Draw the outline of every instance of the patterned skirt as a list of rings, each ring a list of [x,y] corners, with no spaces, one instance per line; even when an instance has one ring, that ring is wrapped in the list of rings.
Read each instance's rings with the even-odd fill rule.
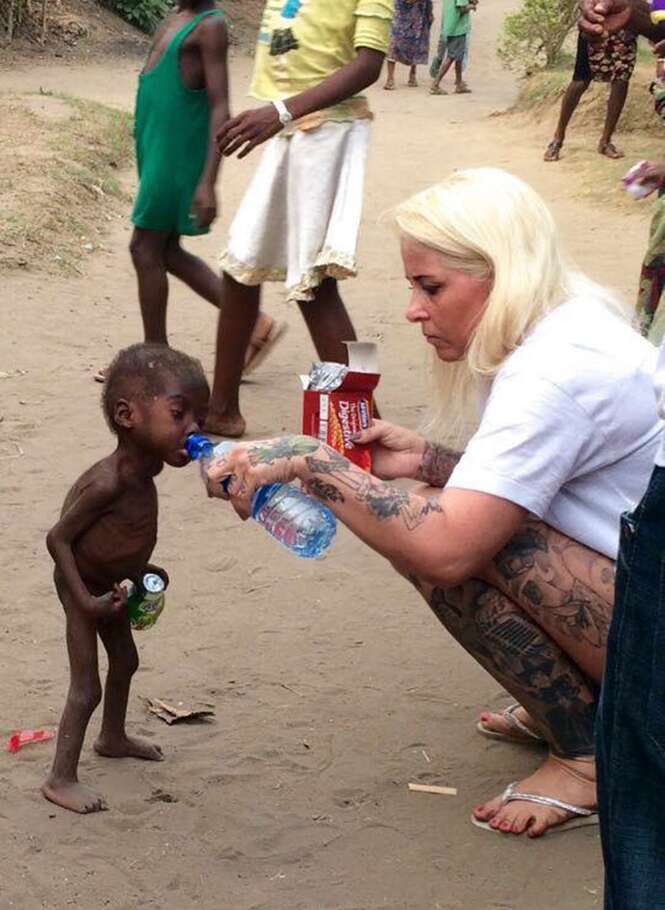
[[[389,51],[387,56],[389,61],[394,61],[410,66],[418,64],[427,64],[429,56],[429,45],[430,29],[433,19],[432,0],[396,0]]]

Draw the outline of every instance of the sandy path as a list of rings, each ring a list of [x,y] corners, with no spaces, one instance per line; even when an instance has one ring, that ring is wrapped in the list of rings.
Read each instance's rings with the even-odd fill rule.
[[[157,558],[172,572],[169,606],[157,629],[140,637],[142,666],[134,686],[129,715],[134,728],[160,739],[169,759],[160,766],[102,760],[85,751],[81,776],[105,791],[113,810],[97,817],[77,818],[46,804],[35,790],[49,762],[52,745],[34,747],[15,757],[0,752],[0,908],[189,908],[244,910],[451,910],[595,908],[601,905],[601,869],[597,834],[587,829],[527,845],[478,831],[468,821],[470,807],[534,767],[533,754],[478,738],[473,729],[479,707],[506,703],[498,688],[446,635],[410,588],[344,532],[326,562],[309,566],[279,551],[256,526],[239,526],[230,512],[200,496],[194,469],[168,472],[159,480],[162,514]],[[28,371],[0,380],[3,546],[0,567],[5,604],[0,625],[0,734],[19,727],[56,725],[67,682],[61,613],[52,590],[43,539],[71,479],[110,447],[89,370],[141,333],[127,251],[128,227],[109,235],[104,251],[91,258],[85,279],[41,281],[37,275],[6,279],[2,297],[16,316],[0,339],[0,369]],[[582,266],[632,296],[648,212],[621,217],[576,201],[558,170],[541,162],[543,134],[485,116],[510,103],[514,82],[493,62],[493,37],[509,3],[499,0],[483,9],[473,35],[470,97],[430,98],[425,90],[372,91],[377,116],[366,205],[361,276],[345,288],[362,336],[381,340],[384,375],[380,399],[386,417],[415,426],[425,403],[420,339],[401,317],[407,294],[394,241],[376,219],[386,207],[458,166],[490,163],[508,167],[534,183],[551,202],[573,254]],[[298,427],[299,403],[296,377],[312,357],[300,320],[293,318],[289,338],[242,393],[252,433],[265,434]],[[0,74],[0,89],[59,89],[130,107],[136,72],[107,65],[81,68],[52,66]],[[212,362],[214,313],[174,284],[170,321],[172,342]],[[151,694],[170,700],[212,700],[218,715],[211,725],[169,728],[145,715],[139,696]],[[255,161],[225,168],[223,223],[195,248],[213,259]],[[431,781],[459,787],[458,798],[409,794],[407,781]],[[238,107],[250,71],[247,59],[236,58],[232,68]],[[277,289],[266,294],[271,311],[286,312]],[[621,257],[605,251],[621,233]],[[15,441],[25,454],[13,459]]]

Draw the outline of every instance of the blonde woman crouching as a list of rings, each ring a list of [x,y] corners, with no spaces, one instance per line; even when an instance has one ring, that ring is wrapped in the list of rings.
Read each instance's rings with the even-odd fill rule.
[[[373,446],[375,476],[368,476],[335,451],[307,437],[290,437],[239,446],[210,469],[210,492],[223,498],[219,478],[233,474],[228,497],[243,518],[255,487],[278,480],[301,480],[360,538],[411,580],[448,631],[520,704],[510,712],[481,715],[480,732],[526,742],[542,737],[550,753],[535,773],[473,810],[472,821],[494,830],[536,837],[556,826],[595,822],[596,795],[593,727],[613,598],[613,574],[621,513],[636,506],[648,482],[661,431],[652,384],[656,350],[628,326],[608,293],[564,264],[551,214],[537,194],[524,183],[501,170],[485,168],[459,172],[401,204],[395,213],[404,265],[411,289],[406,316],[437,356],[437,401],[426,437],[379,420],[363,435]],[[436,441],[469,428],[469,441],[460,453]],[[406,477],[428,485],[407,491],[385,482]]]

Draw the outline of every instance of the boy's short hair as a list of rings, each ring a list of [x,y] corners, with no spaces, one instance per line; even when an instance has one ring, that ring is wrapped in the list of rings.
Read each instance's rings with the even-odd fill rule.
[[[184,389],[203,388],[209,391],[208,383],[200,362],[186,354],[162,344],[137,343],[119,351],[113,359],[106,372],[101,402],[105,418],[112,432],[117,433],[118,429],[114,420],[115,407],[119,399],[136,397],[149,398],[163,394],[169,380],[176,380]]]

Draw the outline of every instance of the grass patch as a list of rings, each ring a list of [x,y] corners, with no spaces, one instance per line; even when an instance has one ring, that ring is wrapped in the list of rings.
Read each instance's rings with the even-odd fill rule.
[[[79,261],[102,242],[110,221],[117,217],[125,217],[130,198],[121,185],[120,172],[131,163],[133,148],[131,115],[100,104],[66,96],[40,95],[0,96],[0,270],[26,269],[69,274],[80,272]]]

